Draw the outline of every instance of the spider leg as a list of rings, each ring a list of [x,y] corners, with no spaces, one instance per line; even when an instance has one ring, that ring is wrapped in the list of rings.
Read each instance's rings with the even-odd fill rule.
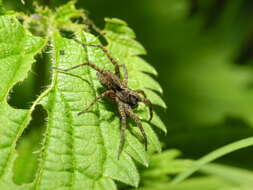
[[[133,90],[136,92],[143,95],[145,97],[143,98],[142,98],[139,100],[149,107],[150,116],[149,121],[151,121],[153,117],[153,113],[152,104],[150,100],[148,99],[147,98],[146,93],[142,90]]]
[[[127,87],[128,83],[128,71],[125,65],[126,64],[123,64],[119,66],[123,67],[124,74],[124,78],[123,79],[122,84]]]
[[[114,66],[115,68],[115,73],[119,78],[120,76],[120,71],[118,62],[110,55],[108,51],[103,45],[95,44],[87,44],[83,43],[80,41],[76,39],[74,39],[74,40],[84,46],[97,47],[101,49],[102,49],[102,50]]]
[[[146,98],[141,98],[140,101],[144,103],[144,104],[148,106],[150,115],[149,120],[150,122],[152,120],[153,116],[153,111],[152,104],[150,100]]]
[[[118,160],[123,149],[125,142],[125,138],[126,122],[126,115],[124,107],[124,103],[120,101],[117,98],[116,101],[118,104],[118,109],[120,116],[121,125],[120,130],[120,141],[118,153]]]
[[[79,78],[79,79],[84,81],[88,83],[89,82],[85,79],[79,76],[80,75],[74,75],[76,74],[69,73],[65,71],[58,69],[60,73],[67,75],[69,75],[73,77]]]
[[[138,116],[133,113],[135,112],[133,112],[131,107],[127,105],[126,106],[128,107],[125,107],[125,110],[128,116],[134,120],[139,128],[141,132],[144,139],[144,144],[146,152],[147,150],[147,137],[143,127],[141,121]]]
[[[143,98],[147,98],[146,93],[142,90],[133,90],[136,92],[143,95],[145,97]]]
[[[86,108],[82,111],[77,114],[80,115],[86,113],[98,100],[108,96],[110,96],[110,94],[114,93],[112,90],[108,90],[104,92],[100,95],[95,98],[89,105],[90,106],[86,106],[88,107]]]
[[[88,62],[84,62],[84,63],[77,65],[66,69],[56,68],[58,67],[54,67],[52,68],[60,71],[65,71],[65,72],[76,69],[77,68],[84,66],[89,66],[96,70],[97,71],[101,73],[104,72],[100,69],[94,64]]]

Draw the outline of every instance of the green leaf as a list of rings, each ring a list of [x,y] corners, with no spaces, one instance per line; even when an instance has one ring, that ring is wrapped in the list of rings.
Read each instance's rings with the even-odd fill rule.
[[[215,190],[219,189],[224,190],[233,190],[228,188],[233,187],[221,179],[214,177],[195,177],[197,178],[190,179],[179,184],[172,186],[168,183],[162,183],[155,187],[148,187],[138,188],[138,190],[180,190]]]
[[[41,156],[41,163],[38,174],[34,183],[36,188],[49,189],[54,189],[62,187],[63,185],[75,188],[80,188],[93,189],[92,184],[97,184],[101,180],[112,183],[112,179],[118,180],[131,185],[137,186],[139,182],[139,176],[132,158],[146,165],[148,164],[147,156],[144,150],[144,146],[129,132],[127,132],[125,151],[124,150],[119,160],[117,159],[118,147],[120,138],[119,133],[120,124],[116,107],[111,105],[106,101],[98,103],[94,106],[92,113],[88,113],[77,117],[77,113],[86,107],[94,98],[97,94],[102,85],[97,81],[96,71],[87,67],[72,71],[71,73],[82,77],[83,80],[66,75],[63,73],[54,72],[53,77],[52,88],[47,97],[43,100],[43,104],[48,113],[48,123],[44,146]],[[104,69],[112,69],[112,65],[104,54],[102,50],[98,48],[90,47],[83,48],[80,44],[72,40],[66,39],[56,33],[53,37],[52,45],[53,49],[53,61],[55,67],[64,68],[68,68],[86,61],[91,62]],[[148,124],[144,124],[151,145],[155,146],[155,149],[160,150],[160,145],[158,140]],[[80,36],[84,43],[92,44],[98,44],[99,42],[94,36],[88,33],[84,33]],[[143,106],[137,111],[147,112],[143,116],[148,116],[147,111]],[[54,183],[50,183],[51,179],[47,176],[54,176]],[[64,55],[59,54],[64,50]],[[130,125],[130,127],[137,127]]]
[[[32,181],[33,181],[38,165],[38,154],[36,153],[41,146],[40,142],[41,142],[42,137],[41,135],[44,128],[43,127],[36,124],[36,125],[33,124],[34,122],[37,118],[33,118],[31,122],[28,127],[28,130],[25,130],[22,135],[17,144],[16,149],[18,153],[18,156],[15,162],[13,169],[13,181],[18,184],[28,183]],[[34,111],[36,114],[36,110],[34,110],[32,117],[34,117]]]
[[[68,31],[78,32],[84,29],[85,27],[85,25],[84,24],[80,24],[76,22],[72,22],[73,19],[82,18],[85,20],[86,19],[87,19],[82,9],[76,9],[75,6],[76,1],[74,0],[75,1],[70,1],[66,4],[62,6],[57,9],[55,14],[54,17],[55,24],[55,28],[60,29],[62,29]]]
[[[162,176],[162,175],[175,174],[180,172],[184,170],[188,167],[189,167],[192,162],[193,161],[182,159],[177,158],[179,155],[180,157],[180,152],[177,150],[171,150],[173,149],[164,151],[160,154],[156,154],[152,155],[150,163],[150,168],[148,168],[141,173],[142,175],[147,177],[147,176],[151,177],[152,175],[153,177],[155,176],[158,178]]]
[[[54,70],[53,74],[52,85],[47,95],[43,100],[42,103],[48,113],[48,120],[46,132],[42,150],[39,168],[34,183],[34,189],[62,189],[66,188],[79,189],[107,189],[110,187],[115,187],[110,175],[114,174],[109,170],[119,165],[123,168],[120,174],[124,175],[125,172],[131,169],[137,173],[136,169],[130,158],[126,154],[119,162],[114,155],[108,155],[109,150],[106,149],[104,137],[103,130],[104,127],[111,129],[105,121],[100,120],[97,113],[88,113],[82,116],[77,116],[77,112],[83,109],[93,98],[96,92],[93,86],[91,78],[95,78],[95,73],[88,68],[83,68],[75,72],[90,82],[85,82],[77,78],[59,73]],[[63,38],[56,32],[52,38],[52,60],[55,67],[66,68],[81,63],[88,58],[85,49],[72,40]],[[129,183],[133,183],[135,175],[125,180]],[[62,49],[66,53],[63,55],[59,54]],[[124,165],[128,160],[129,164],[127,168]],[[110,163],[109,159],[116,162]],[[84,33],[84,37],[89,35]],[[109,169],[107,164],[111,164]],[[110,186],[104,185],[109,183]],[[104,121],[106,125],[103,127]],[[95,49],[90,52],[96,51]]]
[[[12,171],[13,163],[17,155],[15,149],[16,143],[31,118],[31,114],[33,107],[29,110],[14,109],[7,104],[7,98],[10,90],[16,83],[25,79],[29,70],[31,69],[31,66],[34,61],[33,57],[42,49],[45,44],[45,41],[39,38],[31,36],[28,32],[26,32],[14,16],[0,16],[0,80],[2,81],[0,84],[0,187],[7,187],[2,184],[8,184],[9,189],[10,187],[15,186],[12,182]]]
[[[193,164],[190,168],[179,174],[172,182],[172,184],[176,184],[186,179],[187,178],[206,164],[234,151],[251,146],[253,145],[253,137],[249,137],[235,142],[222,147],[204,156],[195,162]]]
[[[117,106],[108,100],[102,100],[93,106],[92,111],[80,116],[76,114],[88,106],[100,92],[102,88],[94,70],[88,67],[79,68],[66,74],[53,69],[51,83],[49,87],[36,100],[30,110],[18,110],[10,107],[6,102],[9,91],[15,83],[24,79],[31,68],[34,55],[40,51],[46,42],[27,33],[14,17],[6,17],[1,28],[1,41],[6,41],[0,45],[1,51],[0,56],[2,66],[0,72],[4,82],[0,84],[0,120],[0,186],[4,189],[62,189],[109,190],[116,190],[115,180],[137,187],[140,179],[134,160],[146,166],[150,163],[142,142],[143,138],[139,133],[133,133],[138,129],[134,122],[129,124],[126,134],[126,142],[119,160],[117,156],[120,139],[120,123]],[[49,39],[51,61],[54,67],[67,68],[80,64],[87,61],[95,64],[102,69],[113,70],[113,65],[101,49],[96,47],[85,47],[73,40],[62,37],[58,31],[61,27],[58,23],[66,23],[75,16],[73,2],[59,9],[56,14],[52,13],[47,9],[41,11],[43,18],[40,23],[48,33],[44,35]],[[113,29],[121,33],[116,33],[107,28],[106,35],[113,34],[114,38],[108,40],[110,54],[118,60],[120,64],[124,63],[129,69],[129,86],[134,89],[142,89],[149,86],[149,89],[144,89],[153,103],[166,107],[158,94],[163,92],[160,86],[151,76],[144,73],[156,75],[154,68],[137,56],[146,52],[144,48],[134,39],[135,35],[132,29],[128,28],[125,22],[113,19],[117,23],[122,23],[117,26],[114,25]],[[13,164],[16,158],[15,146],[18,139],[29,122],[34,108],[37,104],[42,104],[48,115],[46,127],[41,150],[39,152],[39,163],[35,178],[32,183],[18,186],[12,182],[12,176]],[[149,116],[149,110],[142,104],[135,112],[143,121],[143,125],[148,137],[149,147],[161,152],[161,146],[158,138],[152,129],[151,124],[165,131],[167,129],[156,113],[151,123],[147,123]],[[84,43],[91,44],[100,44],[99,40],[91,34],[86,32],[79,32],[76,37]],[[44,24],[46,19],[51,19],[51,25]],[[69,5],[71,9],[70,14],[66,9]],[[110,49],[114,46],[118,49]],[[80,77],[72,77],[76,74]],[[29,18],[26,23],[30,23]]]
[[[189,167],[191,165],[192,161],[184,159],[176,158],[180,156],[180,152],[177,150],[166,150],[159,154],[153,154],[150,159],[150,166],[147,168],[143,168],[140,173],[141,177],[142,187],[151,188],[155,189],[163,184],[168,187],[169,187],[171,179],[171,175],[174,175],[183,171]]]
[[[252,187],[253,185],[253,172],[249,170],[235,167],[218,164],[215,164],[211,163],[213,164],[208,164],[204,166],[200,171],[210,175],[217,176],[224,179],[224,180],[228,181],[232,184],[246,186]]]
[[[145,168],[141,170],[142,184],[137,190],[149,190],[153,189],[160,190],[191,190],[189,189],[198,190],[207,189],[214,190],[219,189],[224,190],[243,189],[247,190],[251,189],[253,181],[253,173],[249,170],[218,164],[208,164],[202,167],[200,170],[202,173],[210,175],[205,177],[194,177],[186,180],[178,184],[171,184],[171,180],[170,175],[174,175],[180,172],[185,171],[191,166],[192,161],[188,160],[179,159],[176,157],[180,156],[180,152],[177,150],[167,150],[159,154],[155,154],[151,156],[149,168]]]
[[[143,144],[130,132],[131,128],[138,128],[133,124],[129,124],[129,128],[126,134],[126,142],[124,150],[118,161],[117,157],[120,138],[119,133],[120,123],[116,106],[107,101],[98,102],[93,108],[91,112],[77,117],[77,113],[84,109],[98,94],[100,88],[102,87],[97,78],[96,71],[87,67],[74,70],[68,73],[82,77],[82,79],[78,78],[55,71],[53,71],[52,85],[48,94],[43,100],[43,105],[48,113],[48,124],[42,151],[41,156],[39,169],[34,184],[34,189],[54,189],[66,187],[77,189],[81,188],[90,189],[94,189],[94,184],[98,186],[102,189],[109,189],[106,186],[100,187],[101,179],[104,183],[114,184],[113,180],[117,180],[135,186],[139,184],[139,175],[132,158],[147,166],[148,160]],[[103,69],[113,70],[113,66],[101,49],[88,46],[84,48],[78,42],[61,37],[58,33],[54,33],[52,43],[52,59],[55,67],[66,68],[88,61]],[[160,152],[160,144],[158,138],[152,130],[150,125],[145,123],[144,126],[151,146]],[[98,39],[89,33],[81,33],[79,37],[84,43],[91,44],[99,44]],[[143,105],[136,111],[140,112],[143,119],[148,119],[148,110]],[[139,71],[129,70],[129,73],[134,72],[137,76]],[[128,51],[126,47],[122,47],[120,51]],[[154,121],[160,121],[156,113]],[[54,176],[53,184],[50,176]],[[63,50],[65,55],[60,54]],[[130,79],[129,85],[133,84]],[[152,71],[151,67],[146,67]],[[152,81],[154,79],[150,78],[148,80]],[[114,57],[114,52],[111,52]],[[129,63],[126,63],[127,68]],[[164,126],[159,127],[164,129]],[[125,54],[127,60],[127,55]]]

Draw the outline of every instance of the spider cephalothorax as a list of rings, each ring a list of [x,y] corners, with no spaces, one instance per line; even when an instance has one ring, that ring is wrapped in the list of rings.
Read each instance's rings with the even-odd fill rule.
[[[141,121],[137,115],[133,111],[133,109],[138,107],[138,102],[142,102],[147,105],[150,109],[150,121],[152,118],[152,113],[151,102],[147,99],[145,94],[143,90],[133,90],[128,87],[128,73],[127,68],[123,65],[119,65],[116,60],[112,58],[105,47],[101,45],[84,44],[76,40],[76,41],[84,46],[89,46],[101,48],[114,66],[115,68],[115,73],[107,70],[103,70],[99,68],[95,65],[91,63],[87,62],[75,66],[70,68],[64,69],[55,68],[62,71],[69,71],[83,66],[87,66],[91,67],[97,71],[97,75],[100,82],[107,90],[101,94],[94,99],[86,109],[78,113],[78,116],[86,112],[100,99],[105,97],[109,97],[113,102],[117,104],[121,122],[120,135],[121,138],[119,146],[118,157],[119,158],[121,152],[122,152],[125,140],[125,131],[127,123],[127,116],[133,119],[139,128],[143,136],[144,140],[145,149],[147,150],[147,137],[142,125]],[[120,67],[123,67],[124,73],[123,79],[121,79],[120,74]]]

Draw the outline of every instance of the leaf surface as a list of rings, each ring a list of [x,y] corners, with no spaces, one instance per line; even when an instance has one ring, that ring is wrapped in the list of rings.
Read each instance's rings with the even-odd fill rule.
[[[119,134],[120,125],[117,107],[108,100],[103,100],[94,105],[91,112],[77,117],[77,113],[83,110],[99,93],[102,87],[97,78],[96,71],[88,67],[84,67],[72,71],[67,74],[56,71],[53,71],[52,87],[47,97],[43,100],[43,104],[48,113],[48,124],[44,144],[44,148],[41,153],[41,162],[38,174],[34,183],[36,189],[60,189],[66,187],[75,189],[80,188],[93,189],[97,188],[106,190],[105,186],[100,186],[101,182],[111,184],[115,187],[113,180],[117,180],[135,186],[139,184],[139,175],[132,159],[134,159],[145,165],[148,165],[148,158],[143,145],[131,132],[127,132],[125,148],[118,161],[117,156],[120,137]],[[52,44],[53,63],[55,67],[64,68],[68,68],[82,63],[87,61],[95,64],[102,69],[113,70],[113,66],[100,48],[92,47],[83,47],[73,40],[66,39],[55,33],[53,37]],[[126,34],[123,34],[126,39],[122,39],[116,35],[117,39],[109,41],[109,43],[118,43],[129,44],[120,48],[115,52],[109,47],[109,51],[121,62],[121,57],[128,69],[128,59],[133,59],[137,60],[136,55],[145,52],[141,45],[136,42]],[[144,125],[151,146],[155,149],[161,151],[159,140],[147,122]],[[131,79],[141,70],[151,73],[155,73],[154,69],[141,60],[139,65],[145,65],[142,69],[138,69],[138,60],[129,71]],[[79,37],[84,43],[91,44],[99,44],[99,40],[89,33],[82,33]],[[148,110],[142,105],[137,111],[141,113],[143,119],[147,119],[148,115]],[[135,83],[133,78],[129,83],[130,87],[135,86],[135,89],[141,89],[141,82]],[[152,78],[147,76],[145,81],[153,84],[160,89],[160,87]],[[155,114],[154,124],[158,123],[163,124]],[[136,128],[133,123],[129,124],[129,128]],[[118,51],[123,52],[120,58]],[[77,74],[80,77],[72,77]],[[54,183],[51,182],[54,175]],[[159,127],[165,129],[163,125]],[[127,27],[125,23],[123,27]],[[64,51],[64,55],[60,52]],[[155,99],[151,97],[151,101]]]
[[[0,84],[0,123],[0,187],[4,188],[15,189],[19,188],[35,190],[68,189],[107,190],[116,190],[115,180],[137,187],[140,179],[134,160],[146,166],[149,164],[148,155],[144,149],[143,139],[135,123],[129,120],[124,149],[119,160],[117,157],[120,138],[119,132],[120,124],[117,106],[107,99],[97,102],[88,113],[79,116],[76,114],[88,106],[98,94],[105,90],[99,82],[95,71],[89,67],[84,67],[65,73],[52,69],[52,77],[50,86],[42,93],[34,103],[30,110],[18,110],[10,107],[6,102],[9,91],[15,83],[24,79],[31,68],[34,55],[40,51],[45,44],[45,40],[31,36],[23,28],[13,17],[9,16],[0,23],[1,36],[0,55],[2,66],[0,72],[5,82]],[[108,41],[108,49],[111,55],[121,64],[125,64],[129,73],[129,86],[134,89],[144,89],[151,101],[155,104],[165,107],[165,103],[161,99],[159,95],[162,91],[160,85],[147,73],[157,75],[155,69],[138,56],[145,53],[144,48],[136,41],[134,32],[122,21],[114,19],[107,19],[106,32],[106,37]],[[41,103],[48,115],[42,146],[39,152],[39,164],[34,181],[29,184],[18,186],[12,182],[12,175],[13,162],[16,158],[15,146],[18,139],[30,121],[33,108]],[[48,34],[50,41],[50,52],[52,67],[68,68],[88,61],[95,64],[102,69],[113,71],[113,66],[102,50],[96,47],[83,46],[74,40],[62,37],[56,28]],[[166,128],[156,113],[152,121],[148,124],[149,111],[143,104],[135,112],[142,120],[144,128],[147,134],[150,148],[161,152],[161,145],[152,127],[156,126],[166,132]],[[99,40],[92,34],[85,32],[79,32],[76,37],[84,43],[91,44],[100,44]],[[52,22],[55,28],[62,20],[57,19]],[[67,14],[70,20],[71,12]],[[114,37],[108,37],[109,33]],[[13,41],[18,43],[11,43]]]
[[[13,161],[14,161],[17,155],[15,149],[16,143],[31,118],[31,114],[33,107],[29,110],[14,109],[7,104],[8,93],[9,93],[11,88],[17,83],[25,79],[29,70],[31,69],[31,66],[34,61],[33,56],[43,48],[45,41],[39,38],[31,36],[30,34],[26,32],[14,16],[0,16],[0,81],[1,79],[0,88],[0,188],[5,183],[9,184],[7,187],[16,186],[11,182]]]

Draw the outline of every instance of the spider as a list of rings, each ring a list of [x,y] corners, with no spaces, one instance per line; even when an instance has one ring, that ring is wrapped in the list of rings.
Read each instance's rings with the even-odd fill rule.
[[[81,64],[65,69],[57,68],[53,68],[65,72],[84,66],[88,66],[92,68],[97,71],[97,75],[100,82],[106,89],[103,93],[99,95],[82,111],[77,114],[80,115],[86,113],[98,100],[103,98],[108,97],[115,103],[117,104],[118,110],[120,117],[121,124],[120,129],[120,140],[118,152],[118,160],[123,149],[125,142],[125,132],[127,125],[127,116],[134,120],[136,124],[139,128],[144,139],[144,145],[147,152],[147,137],[143,127],[140,118],[132,110],[138,107],[139,102],[142,102],[149,107],[150,116],[149,121],[152,119],[153,114],[151,101],[147,98],[145,92],[142,90],[133,90],[128,87],[128,71],[125,65],[119,65],[117,61],[110,55],[108,51],[104,46],[100,45],[89,44],[85,44],[75,39],[75,41],[79,43],[83,46],[88,46],[100,48],[105,54],[110,61],[114,66],[115,71],[113,72],[107,70],[103,70],[99,68],[94,64],[89,62],[85,62]],[[123,79],[121,79],[120,74],[120,67],[122,67],[124,72]]]

